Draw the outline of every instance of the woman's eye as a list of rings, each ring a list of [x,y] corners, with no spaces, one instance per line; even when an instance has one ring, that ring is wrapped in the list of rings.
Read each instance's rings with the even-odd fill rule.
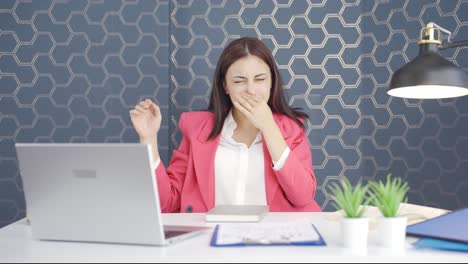
[[[257,81],[264,81],[266,79],[257,79]]]
[[[235,84],[243,83],[243,81],[234,81]]]

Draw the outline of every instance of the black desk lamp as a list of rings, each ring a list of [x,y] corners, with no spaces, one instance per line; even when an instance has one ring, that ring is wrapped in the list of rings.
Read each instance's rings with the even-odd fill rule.
[[[434,23],[429,23],[426,27],[421,30],[419,39],[420,51],[418,56],[410,62],[395,72],[392,78],[389,89],[387,93],[392,96],[405,98],[420,99],[435,99],[450,98],[468,95],[468,74],[452,63],[440,56],[438,52],[440,50],[457,47],[468,46],[468,41],[463,41],[451,43],[445,46],[441,46],[441,30],[449,34],[448,40],[450,43],[450,32]]]

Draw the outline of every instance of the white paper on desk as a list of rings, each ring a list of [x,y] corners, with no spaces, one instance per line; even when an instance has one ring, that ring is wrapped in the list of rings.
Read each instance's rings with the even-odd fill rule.
[[[318,241],[320,237],[316,230],[310,222],[304,221],[297,222],[261,223],[220,224],[218,230],[217,245],[241,244],[246,241],[262,241],[268,243],[274,243],[283,241],[288,243],[295,242]]]

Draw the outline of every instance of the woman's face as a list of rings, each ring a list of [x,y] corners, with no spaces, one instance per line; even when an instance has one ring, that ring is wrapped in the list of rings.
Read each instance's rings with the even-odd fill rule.
[[[225,91],[230,97],[232,102],[237,101],[237,98],[241,97],[242,93],[246,93],[262,97],[265,102],[268,102],[272,85],[272,79],[270,69],[267,63],[258,57],[257,56],[249,55],[238,60],[231,65],[228,69],[225,78]]]

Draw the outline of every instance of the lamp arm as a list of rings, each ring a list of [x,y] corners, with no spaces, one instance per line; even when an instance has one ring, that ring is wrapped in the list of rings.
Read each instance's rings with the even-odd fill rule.
[[[441,31],[445,32],[448,36],[447,41],[448,39],[449,44],[439,46],[439,50],[443,50],[452,48],[463,47],[468,46],[468,40],[463,41],[451,42],[452,33],[448,30],[444,28],[433,22],[431,22],[427,25],[431,28],[436,28],[440,30]]]
[[[439,49],[439,50],[443,50],[452,48],[463,47],[468,47],[468,40],[463,40],[465,41],[458,41],[450,43],[446,45],[441,46]]]

